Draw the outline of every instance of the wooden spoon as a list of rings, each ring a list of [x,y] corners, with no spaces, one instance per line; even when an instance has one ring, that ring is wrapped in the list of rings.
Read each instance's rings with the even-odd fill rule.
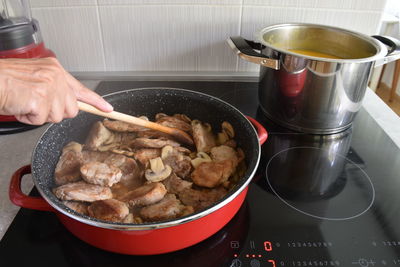
[[[142,119],[129,115],[115,111],[109,112],[105,112],[101,111],[94,107],[88,104],[78,101],[78,106],[81,111],[83,111],[104,117],[129,123],[145,127],[151,129],[166,133],[170,135],[176,139],[181,142],[189,145],[193,145],[193,139],[185,132],[181,130],[174,128],[167,127],[153,122]]]

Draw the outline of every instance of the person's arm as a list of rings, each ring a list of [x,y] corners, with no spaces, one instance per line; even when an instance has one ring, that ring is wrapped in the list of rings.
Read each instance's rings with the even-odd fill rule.
[[[21,122],[29,124],[40,125],[46,122],[59,122],[65,118],[70,118],[76,116],[78,112],[77,100],[90,104],[105,112],[113,111],[113,107],[100,96],[84,86],[67,72],[55,58],[43,58],[39,59],[0,59],[0,115],[14,115]]]

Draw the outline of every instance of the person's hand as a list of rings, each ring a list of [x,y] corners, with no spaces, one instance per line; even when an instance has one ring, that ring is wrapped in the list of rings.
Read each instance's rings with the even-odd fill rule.
[[[55,58],[41,58],[39,59],[0,59],[0,114],[5,115],[15,115],[16,119],[21,122],[29,124],[40,125],[46,122],[59,122],[64,118],[70,118],[76,116],[78,112],[77,100],[90,104],[105,112],[113,111],[113,107],[100,96],[84,86],[67,72]]]

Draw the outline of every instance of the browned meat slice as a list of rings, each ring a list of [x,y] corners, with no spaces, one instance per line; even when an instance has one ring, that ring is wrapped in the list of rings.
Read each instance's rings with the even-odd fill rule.
[[[123,220],[122,222],[125,223],[135,223],[135,219],[133,214],[131,213],[129,213]]]
[[[144,207],[140,211],[140,215],[144,220],[149,221],[155,221],[171,219],[178,217],[184,210],[185,206],[178,200],[174,194],[167,194],[160,202]]]
[[[125,195],[120,198],[120,200],[128,203],[130,207],[137,206],[142,206],[151,204],[155,203],[159,201],[164,197],[167,192],[166,188],[165,187],[162,183],[158,182],[154,183],[152,183],[144,185],[134,190],[129,192]]]
[[[61,156],[56,166],[55,171],[55,181],[57,185],[62,185],[68,183],[77,181],[81,179],[79,169],[81,163],[82,157],[82,145],[78,143],[74,142],[70,142],[63,148]]]
[[[193,120],[192,123],[192,131],[194,142],[196,146],[198,152],[210,152],[211,148],[215,146],[216,146],[216,141],[211,129],[211,126],[207,124],[204,124],[197,120]]]
[[[181,120],[190,124],[191,122],[191,120],[187,115],[183,114],[175,114],[172,116]]]
[[[128,123],[120,121],[113,121],[105,119],[103,122],[104,126],[111,130],[118,132],[133,132],[146,131],[149,129],[144,127]]]
[[[88,151],[83,151],[83,163],[85,164],[89,162],[103,162],[107,164],[111,164],[121,169],[122,173],[121,181],[123,182],[127,180],[132,179],[132,177],[136,178],[142,176],[143,170],[138,165],[135,160],[129,157],[122,155],[108,152]]]
[[[86,150],[82,151],[82,164],[85,164],[89,162],[103,162],[112,154],[109,152],[105,152],[95,151]]]
[[[125,132],[114,132],[113,134],[113,138],[109,141],[115,144],[119,147],[123,147],[124,146],[128,147],[132,141],[133,142],[135,138],[136,140],[137,135],[135,133]]]
[[[187,148],[179,146],[180,147],[174,147],[174,151],[175,150],[178,152],[182,154],[186,154],[189,155],[192,151]]]
[[[160,157],[161,153],[161,149],[157,148],[144,148],[136,151],[135,151],[134,155],[135,159],[139,161],[143,166],[147,166],[149,160],[155,158]]]
[[[163,116],[156,121],[157,123],[167,127],[176,128],[186,132],[190,132],[192,129],[191,124],[186,121],[183,120],[178,117],[168,116]]]
[[[145,131],[139,132],[137,133],[137,137],[142,138],[159,139],[159,138],[164,139],[169,139],[173,138],[169,134],[154,130],[147,130],[149,131]]]
[[[139,216],[135,216],[131,213],[129,213],[123,220],[122,222],[128,224],[138,224],[143,223],[142,217],[141,219]]]
[[[167,145],[172,145],[170,146],[177,147],[181,145],[177,142],[171,140],[161,139],[155,139],[143,138],[139,137],[141,138],[137,138],[131,143],[131,147],[134,148],[161,148]]]
[[[79,213],[86,215],[88,215],[88,204],[83,202],[73,201],[63,201],[63,204],[70,208],[71,209]]]
[[[141,169],[133,158],[125,157],[127,156],[111,153],[104,161],[104,163],[109,164],[111,164],[119,168],[122,172],[122,176],[121,181],[124,181],[133,177],[137,178],[143,175],[143,170]]]
[[[182,191],[178,194],[179,198],[184,205],[192,206],[196,211],[209,207],[214,203],[222,198],[227,194],[227,190],[222,187],[211,189],[204,189],[200,190],[189,188]]]
[[[176,194],[188,188],[192,188],[191,187],[193,183],[182,179],[179,177],[174,173],[172,173],[168,178],[163,181],[163,183],[165,186],[168,192],[171,193]]]
[[[134,159],[118,154],[108,152],[88,151],[83,151],[83,162],[86,163],[90,162],[95,161],[103,162],[107,164],[111,164],[118,168],[122,170],[122,175],[121,179],[119,183],[113,185],[112,190],[113,194],[120,196],[125,194],[130,191],[142,185],[144,181],[143,175],[144,171],[137,163]]]
[[[192,169],[191,161],[190,157],[181,155],[183,154],[173,154],[163,158],[163,161],[165,165],[169,165],[172,169],[172,171],[182,178],[188,177]]]
[[[213,147],[211,150],[211,156],[212,160],[217,162],[227,160],[229,159],[233,161],[234,163],[235,168],[239,160],[238,157],[237,153],[232,147],[224,145],[220,145],[222,146]]]
[[[119,222],[123,221],[125,217],[129,214],[129,210],[126,204],[125,203],[115,199],[108,199],[104,200],[101,200],[93,202],[88,208],[88,210],[89,216],[102,220],[114,222]]]
[[[98,122],[94,123],[89,133],[85,143],[87,148],[91,150],[96,150],[102,145],[108,141],[109,139],[113,138],[113,133],[110,131],[105,127],[104,126],[101,121],[96,121]]]
[[[55,196],[61,200],[71,200],[91,202],[98,200],[102,200],[112,198],[112,193],[110,188],[97,185],[89,184],[83,181],[78,181],[80,182],[69,183],[58,187],[54,189]]]
[[[194,183],[197,185],[205,187],[212,188],[217,186],[228,180],[229,177],[234,169],[233,160],[225,160],[218,162],[203,162],[192,172],[191,177]]]
[[[165,165],[169,165],[172,169],[172,171],[182,178],[184,178],[188,177],[192,169],[191,159],[189,156],[185,155],[178,150],[179,147],[173,147],[168,145],[162,148],[161,155],[162,160]]]
[[[90,162],[81,166],[80,170],[83,178],[86,182],[103,186],[107,186],[111,187],[114,184],[120,181],[122,175],[122,171],[118,168],[113,165],[99,162]]]

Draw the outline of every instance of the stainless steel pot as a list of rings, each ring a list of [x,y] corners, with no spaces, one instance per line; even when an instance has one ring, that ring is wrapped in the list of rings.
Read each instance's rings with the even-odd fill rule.
[[[372,37],[340,28],[314,24],[302,24],[283,24],[275,25],[265,28],[258,33],[257,42],[246,40],[241,37],[231,37],[227,40],[232,49],[243,59],[260,65],[259,96],[260,106],[266,116],[285,127],[302,132],[321,134],[336,133],[344,130],[350,126],[362,104],[370,75],[374,66],[378,66],[400,58],[400,42],[390,37],[376,36]],[[297,53],[289,50],[303,50],[314,51],[339,57],[341,59],[334,59],[311,56]]]

